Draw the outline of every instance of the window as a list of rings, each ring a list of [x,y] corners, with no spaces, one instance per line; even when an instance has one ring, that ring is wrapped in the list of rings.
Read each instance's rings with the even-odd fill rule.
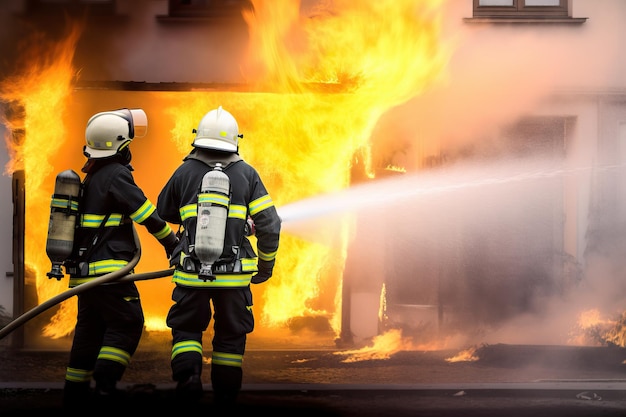
[[[503,145],[512,155],[523,156],[542,155],[556,157],[562,157],[565,155],[567,140],[567,135],[575,121],[573,118],[564,116],[526,116],[513,125],[503,128],[500,134]]]
[[[569,4],[568,0],[473,0],[473,18],[508,18],[537,19],[556,18],[564,19],[569,18]]]
[[[240,17],[243,9],[252,7],[249,0],[169,0],[169,17],[204,18],[217,18]]]

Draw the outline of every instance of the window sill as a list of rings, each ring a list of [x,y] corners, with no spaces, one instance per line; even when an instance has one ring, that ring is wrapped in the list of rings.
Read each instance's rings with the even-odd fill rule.
[[[474,23],[481,24],[479,23],[500,24],[508,23],[521,24],[582,24],[589,18],[541,18],[527,17],[523,18],[503,17],[475,17],[473,18],[463,18],[463,21],[467,23]]]

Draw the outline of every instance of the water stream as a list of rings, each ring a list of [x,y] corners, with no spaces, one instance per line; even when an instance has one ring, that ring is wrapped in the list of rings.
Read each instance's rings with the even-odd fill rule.
[[[464,333],[479,340],[514,341],[518,343],[566,343],[579,311],[565,306],[572,292],[580,287],[582,259],[576,259],[577,252],[568,255],[566,248],[585,247],[585,229],[570,237],[565,230],[573,225],[585,225],[589,214],[589,201],[580,202],[575,196],[588,194],[594,179],[599,175],[622,175],[622,166],[589,167],[567,167],[562,160],[530,158],[456,164],[416,173],[408,173],[355,186],[339,192],[316,196],[279,207],[284,232],[321,244],[333,244],[342,222],[348,219],[356,224],[355,234],[349,248],[349,263],[368,264],[369,268],[356,268],[358,277],[351,279],[357,291],[375,293],[382,283],[386,286],[388,324],[393,327],[403,327],[406,333],[423,334],[427,321],[437,320],[438,329]],[[423,315],[423,306],[438,306],[439,315]],[[565,316],[555,315],[556,309]]]

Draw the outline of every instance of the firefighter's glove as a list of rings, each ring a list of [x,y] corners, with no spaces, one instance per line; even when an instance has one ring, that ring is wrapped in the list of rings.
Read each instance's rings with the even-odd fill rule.
[[[264,282],[268,280],[272,275],[272,268],[265,267],[259,264],[258,268],[258,272],[254,275],[253,275],[251,279],[251,283],[255,284],[259,284]]]
[[[177,247],[179,242],[178,238],[174,232],[173,232],[168,235],[168,236],[161,240],[161,242],[165,249],[168,260],[171,259],[172,255],[175,251]]]
[[[253,219],[249,216],[248,215],[244,228],[244,232],[246,236],[251,236],[255,235],[256,231],[255,226]]]

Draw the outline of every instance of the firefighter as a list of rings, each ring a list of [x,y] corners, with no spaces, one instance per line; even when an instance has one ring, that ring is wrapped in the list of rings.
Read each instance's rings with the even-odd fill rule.
[[[82,151],[87,158],[82,170],[85,174],[79,199],[79,219],[76,227],[72,253],[65,264],[71,288],[121,269],[131,261],[137,253],[133,222],[144,226],[163,246],[168,257],[173,252],[178,240],[170,226],[158,216],[155,207],[135,182],[132,173],[130,144],[133,138],[145,135],[147,128],[147,117],[142,109],[121,109],[97,113],[88,120],[85,133],[87,142]],[[78,312],[65,380],[63,400],[64,407],[80,410],[87,402],[91,393],[91,379],[96,380],[94,393],[97,398],[120,399],[122,394],[116,387],[137,348],[144,326],[144,317],[138,289],[133,281],[120,282],[108,281],[78,294]]]
[[[180,244],[171,259],[171,265],[176,267],[172,279],[175,284],[172,295],[173,303],[165,320],[172,333],[171,369],[178,397],[183,399],[198,400],[203,394],[201,375],[203,362],[203,335],[214,318],[210,376],[214,401],[219,407],[236,403],[242,382],[242,365],[247,335],[253,331],[254,325],[252,294],[250,285],[264,282],[272,276],[279,243],[281,221],[273,202],[258,172],[239,156],[239,128],[234,116],[220,106],[206,113],[193,133],[192,149],[172,175],[158,196],[157,207],[158,214],[169,223],[182,225],[179,230]],[[229,204],[225,223],[224,242],[216,242],[209,239],[197,239],[203,226],[198,221],[199,194],[211,200]],[[201,190],[206,174],[217,168],[228,176],[230,190],[228,196]],[[212,266],[212,274],[201,275],[202,262],[196,254],[210,252],[212,244],[222,253]],[[204,210],[202,214],[211,213],[202,223],[219,222],[220,206]],[[248,237],[251,224],[255,229],[257,255]]]

